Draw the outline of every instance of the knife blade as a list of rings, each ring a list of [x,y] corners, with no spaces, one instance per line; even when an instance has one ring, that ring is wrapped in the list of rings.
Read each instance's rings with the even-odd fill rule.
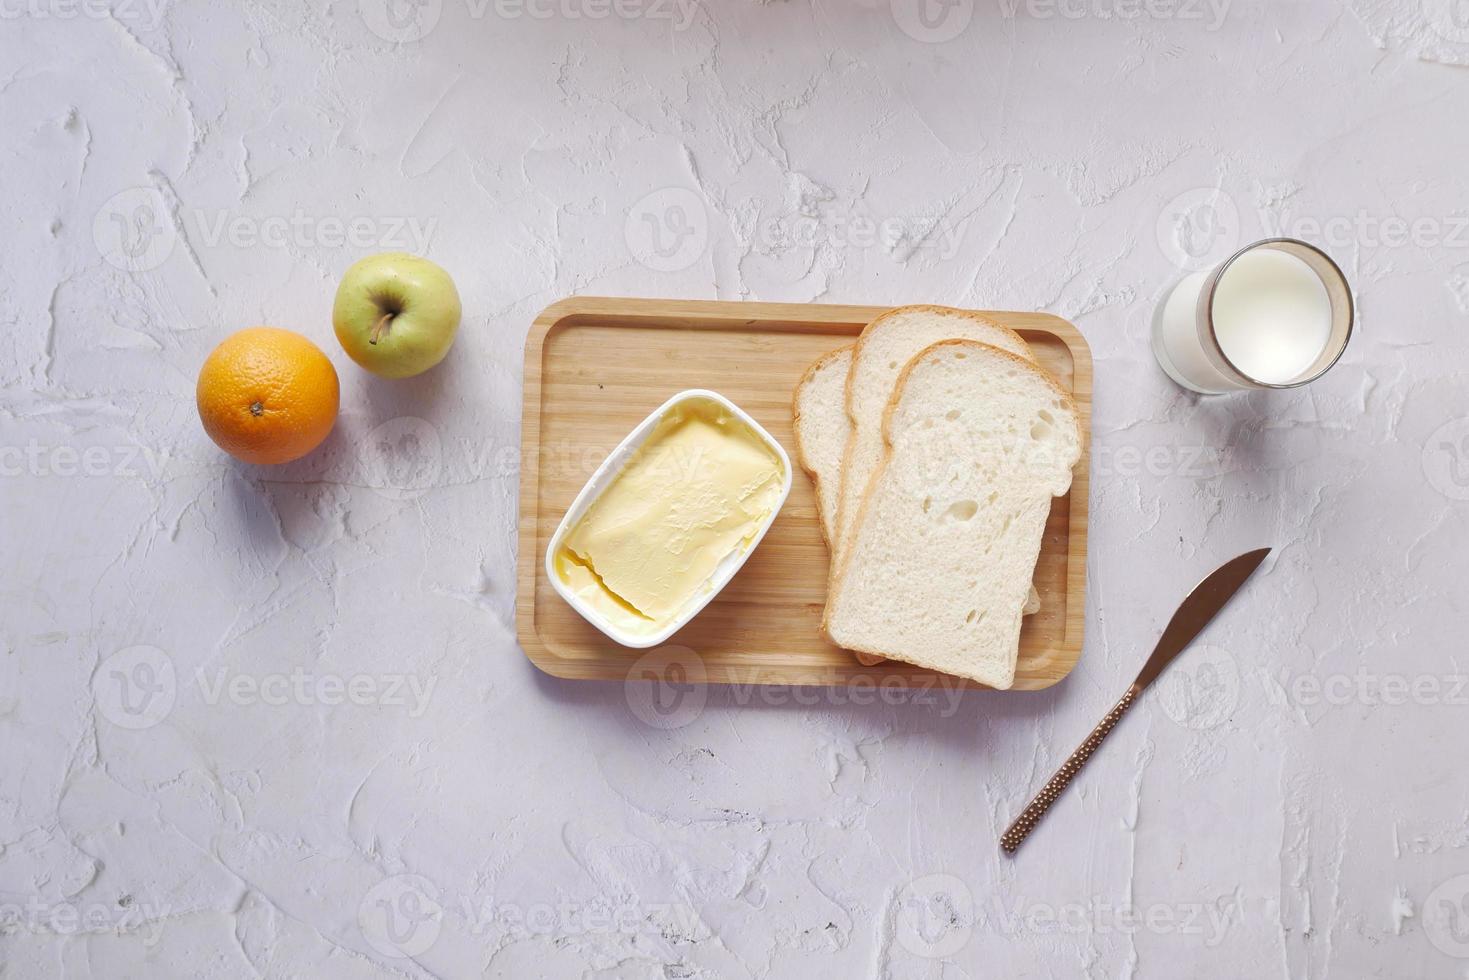
[[[1136,679],[1121,698],[1009,827],[1001,839],[1002,849],[1008,854],[1014,853],[1116,725],[1140,695],[1209,624],[1237,593],[1273,549],[1267,547],[1248,552],[1230,560],[1205,577],[1184,599],[1175,612]]]
[[[1269,547],[1248,552],[1229,561],[1204,578],[1189,594],[1178,607],[1133,685],[1139,692],[1149,686],[1163,671],[1198,635],[1224,607],[1271,552]]]

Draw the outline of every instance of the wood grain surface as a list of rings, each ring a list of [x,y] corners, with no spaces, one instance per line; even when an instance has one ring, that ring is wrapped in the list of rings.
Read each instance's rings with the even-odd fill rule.
[[[644,652],[619,646],[590,625],[558,596],[545,576],[544,551],[566,509],[600,463],[633,427],[673,393],[695,387],[717,390],[757,419],[796,459],[790,407],[794,385],[815,358],[853,339],[884,307],[574,297],[552,305],[536,317],[525,346],[516,617],[520,644],[531,661],[552,676],[577,679],[625,680]],[[722,593],[669,643],[695,652],[709,683],[823,685],[862,683],[923,687],[960,682],[905,663],[888,661],[868,668],[819,634],[829,557],[820,531],[814,489],[798,466],[790,498],[764,541]],[[1053,502],[1035,575],[1042,610],[1024,620],[1014,690],[1040,690],[1064,678],[1080,656],[1083,639],[1089,452],[1083,452],[1069,495]],[[1086,343],[1073,325],[1050,314],[982,311],[1022,334],[1041,362],[1075,398],[1085,431],[1089,431],[1093,366]]]

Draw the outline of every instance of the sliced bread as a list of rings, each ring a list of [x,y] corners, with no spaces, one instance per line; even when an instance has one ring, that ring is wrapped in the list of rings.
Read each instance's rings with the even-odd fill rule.
[[[850,428],[845,409],[845,386],[854,346],[849,345],[830,352],[813,363],[796,386],[793,401],[793,424],[798,460],[811,477],[816,491],[821,528],[829,549],[833,549],[840,492],[841,467]]]
[[[793,421],[798,460],[812,480],[816,492],[821,529],[835,565],[844,454],[852,428],[846,409],[846,383],[852,360],[854,346],[846,346],[824,355],[810,366],[796,386],[793,402]],[[1023,613],[1030,616],[1041,609],[1040,595],[1032,584]],[[943,317],[944,322],[955,323],[967,331],[975,320],[967,315],[963,317]],[[870,666],[882,662],[883,657],[857,652],[857,659]],[[952,312],[946,308],[925,306],[905,308],[909,310]],[[1015,336],[1025,355],[1030,356],[1028,346]],[[987,336],[993,335],[987,326],[978,328]]]
[[[1052,497],[1066,494],[1082,447],[1082,431],[1074,403],[1046,372],[1011,352],[965,339],[934,343],[906,366],[884,417],[881,450],[873,479],[859,506],[829,592],[824,627],[832,641],[848,649],[894,658],[1005,689],[1013,685],[1021,620]]]
[[[975,312],[930,305],[898,307],[874,319],[862,332],[854,350],[846,386],[845,400],[851,431],[843,461],[837,534],[833,538],[833,560],[840,561],[859,505],[883,454],[882,428],[884,411],[895,392],[897,379],[910,360],[931,344],[950,339],[967,339],[982,342],[1033,361],[1035,357],[1023,339],[1013,331]]]

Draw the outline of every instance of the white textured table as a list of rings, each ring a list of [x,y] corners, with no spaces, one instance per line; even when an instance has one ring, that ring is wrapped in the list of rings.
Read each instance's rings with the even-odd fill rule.
[[[1469,705],[1463,632],[1469,513],[1469,74],[1469,9],[1454,0],[1328,4],[1114,0],[756,3],[659,0],[443,0],[397,11],[380,0],[261,4],[7,0],[0,4],[0,205],[6,235],[0,289],[0,972],[7,977],[1461,977],[1469,975]],[[671,730],[643,724],[619,687],[544,678],[517,652],[512,617],[521,341],[537,309],[570,293],[1048,309],[1077,322],[1097,357],[1087,651],[1072,678],[1042,695],[896,696],[853,706],[842,692],[720,690]],[[1344,265],[1360,299],[1359,333],[1339,368],[1305,391],[1200,401],[1170,386],[1148,357],[1154,299],[1185,267],[1276,232],[1320,241]],[[192,401],[200,361],[228,331],[262,322],[304,331],[333,356],[343,381],[343,415],[323,450],[277,470],[234,464],[202,435]],[[467,311],[457,347],[435,372],[398,384],[366,377],[335,345],[328,317],[336,279],[353,259],[385,248],[424,251],[455,274]],[[1178,596],[1219,560],[1264,542],[1279,553],[1162,689],[1150,692],[1014,861],[999,855],[998,833],[1127,684]]]

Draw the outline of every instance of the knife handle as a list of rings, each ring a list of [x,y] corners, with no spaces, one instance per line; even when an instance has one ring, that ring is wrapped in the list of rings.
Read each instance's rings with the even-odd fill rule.
[[[1002,849],[1008,854],[1013,854],[1036,826],[1060,794],[1069,784],[1134,703],[1141,690],[1134,684],[1099,723],[1016,819],[1001,838]]]

